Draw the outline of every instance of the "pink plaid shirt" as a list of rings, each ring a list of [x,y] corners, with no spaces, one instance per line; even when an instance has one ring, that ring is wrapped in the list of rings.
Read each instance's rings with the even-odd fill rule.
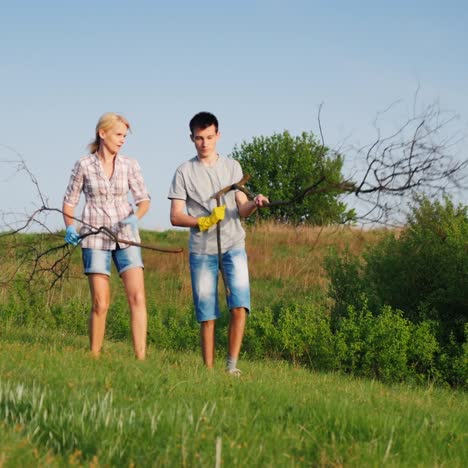
[[[139,232],[134,232],[131,225],[126,225],[119,223],[134,212],[127,194],[131,191],[135,205],[145,200],[150,200],[141,172],[140,166],[136,160],[120,155],[116,156],[113,176],[109,179],[105,173],[99,159],[95,153],[79,159],[73,168],[69,183],[64,196],[64,203],[74,207],[78,205],[81,192],[85,193],[85,204],[82,215],[83,224],[80,230],[81,235],[88,233],[94,228],[105,226],[111,229],[114,234],[119,238],[135,242],[140,242]],[[114,250],[118,246],[105,234],[101,233],[96,235],[91,235],[83,239],[81,244],[83,248],[91,248],[105,250]],[[127,244],[118,245],[124,248]]]

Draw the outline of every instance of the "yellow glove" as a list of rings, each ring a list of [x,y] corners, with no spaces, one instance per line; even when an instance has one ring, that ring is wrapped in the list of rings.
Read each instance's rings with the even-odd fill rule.
[[[212,212],[209,216],[203,217],[198,218],[198,224],[200,231],[204,231],[208,229],[216,224],[220,221],[224,219],[226,206],[222,204],[221,206],[215,207]]]

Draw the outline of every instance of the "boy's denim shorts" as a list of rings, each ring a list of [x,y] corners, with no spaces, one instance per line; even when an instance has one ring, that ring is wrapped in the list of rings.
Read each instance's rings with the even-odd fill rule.
[[[112,258],[119,274],[120,275],[128,269],[140,267],[144,268],[141,255],[141,248],[136,246],[130,246],[124,249],[108,250],[104,250],[88,248],[82,248],[82,257],[85,274],[93,274],[97,273],[109,276],[111,275],[111,258]]]
[[[218,255],[203,255],[190,253],[190,267],[193,297],[195,308],[196,318],[198,322],[217,319],[220,315],[218,300],[218,280],[219,274]],[[237,249],[225,252],[222,256],[222,260],[226,278],[230,292],[227,301],[230,310],[234,308],[241,307],[245,308],[249,313],[250,309],[250,290],[247,257],[245,249]]]

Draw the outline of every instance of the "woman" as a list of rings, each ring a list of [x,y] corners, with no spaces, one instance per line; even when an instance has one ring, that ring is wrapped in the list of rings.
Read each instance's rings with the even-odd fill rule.
[[[88,277],[92,302],[89,324],[90,347],[92,355],[96,356],[100,354],[104,339],[106,320],[110,299],[110,270],[112,258],[119,274],[123,281],[131,313],[131,323],[134,352],[137,359],[144,360],[146,352],[147,316],[144,285],[143,266],[140,248],[115,241],[117,238],[140,243],[137,222],[149,209],[150,199],[137,161],[119,154],[131,125],[123,116],[113,113],[106,113],[97,122],[95,140],[89,146],[90,154],[81,158],[75,165],[64,198],[63,211],[66,228],[65,241],[75,246],[81,241],[84,272]],[[79,201],[81,191],[85,196],[85,204],[81,218],[82,224],[79,235],[74,225],[74,211]],[[103,232],[86,236],[90,232],[103,225],[115,234],[115,239]],[[135,212],[127,198],[129,190],[137,207]]]

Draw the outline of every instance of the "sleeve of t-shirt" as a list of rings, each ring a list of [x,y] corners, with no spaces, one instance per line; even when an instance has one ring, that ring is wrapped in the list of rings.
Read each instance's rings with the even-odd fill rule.
[[[240,181],[243,177],[243,171],[238,161],[234,160],[233,175],[233,183],[236,183]]]
[[[172,182],[169,189],[168,198],[171,199],[176,199],[187,200],[187,194],[185,182],[183,175],[180,170],[177,170],[174,175]]]

